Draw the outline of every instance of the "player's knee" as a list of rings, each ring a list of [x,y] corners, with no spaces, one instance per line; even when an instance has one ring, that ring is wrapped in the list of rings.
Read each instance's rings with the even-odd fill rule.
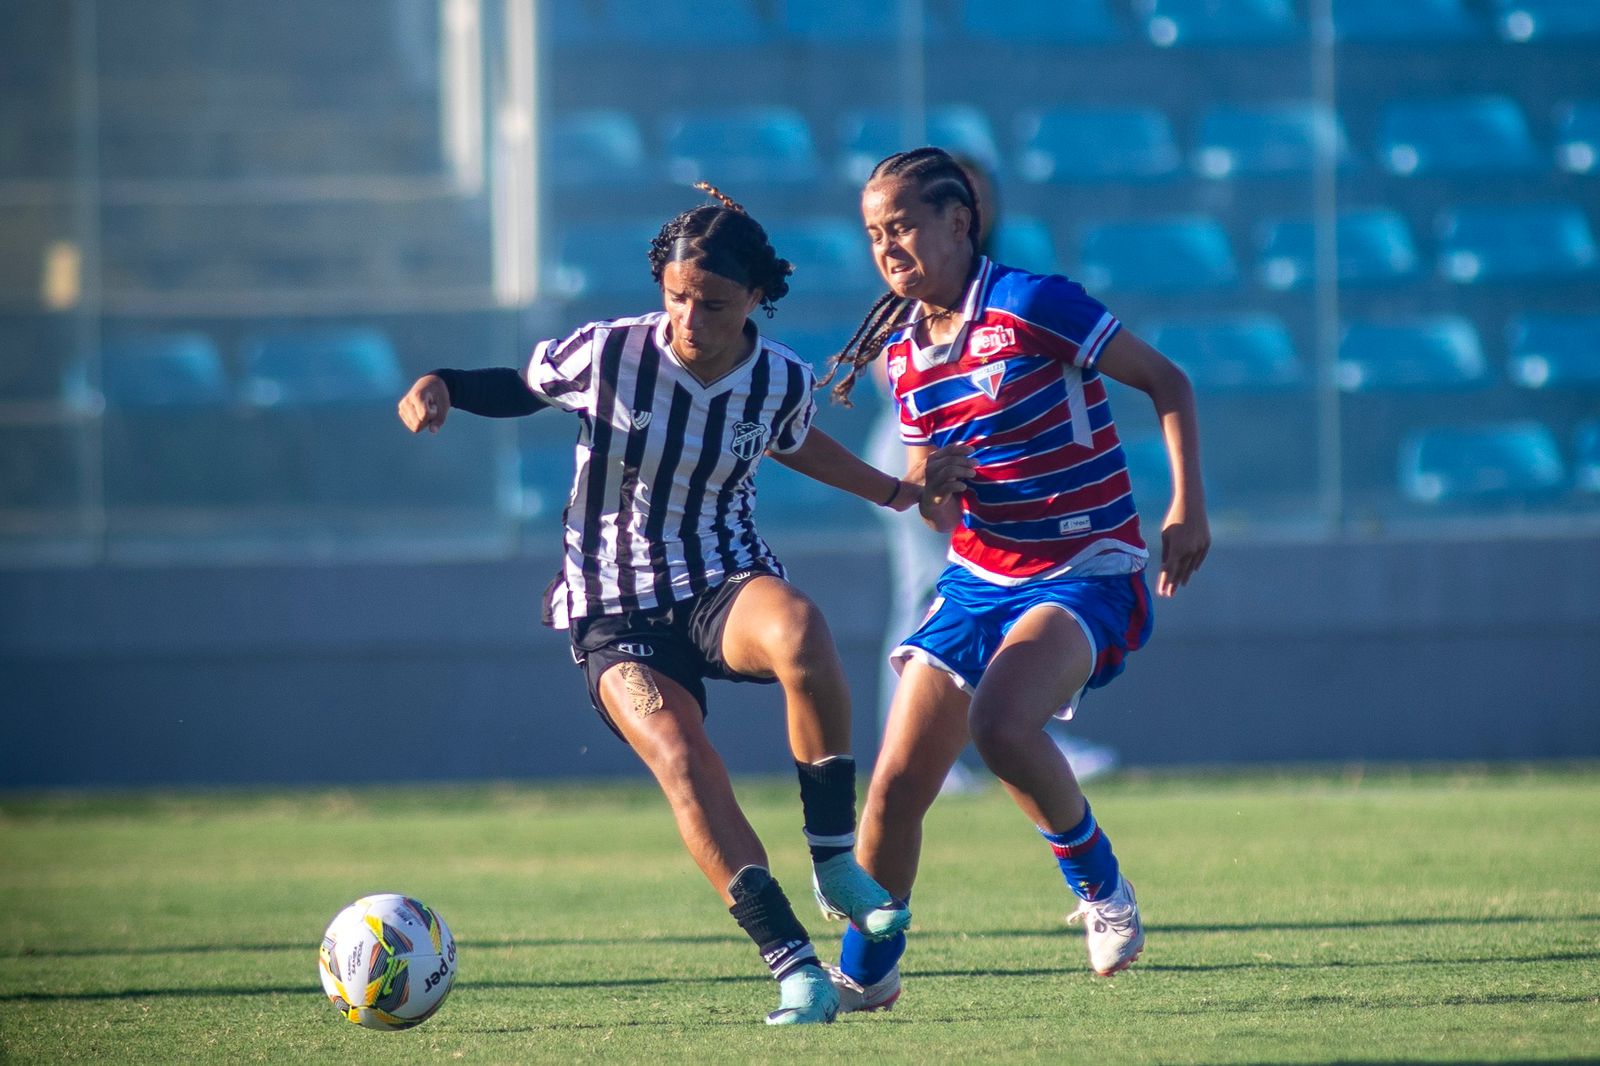
[[[830,632],[820,611],[808,601],[796,600],[769,614],[763,621],[760,631],[760,641],[775,672],[779,677],[799,680],[824,674],[836,669],[837,657]]]
[[[990,711],[975,704],[969,716],[969,727],[974,746],[987,763],[993,768],[995,759],[1003,760],[1027,744],[1030,738],[1029,734],[1036,732],[1019,726],[1014,717]]]

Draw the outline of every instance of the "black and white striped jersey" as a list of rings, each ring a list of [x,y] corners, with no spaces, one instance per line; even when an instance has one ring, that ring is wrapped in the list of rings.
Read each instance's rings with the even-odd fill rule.
[[[582,423],[575,451],[575,473],[565,515],[565,554],[562,575],[549,589],[546,614],[554,627],[565,627],[571,619],[643,609],[682,600],[719,584],[726,575],[759,563],[784,572],[754,526],[755,472],[766,451],[787,453],[801,446],[815,414],[813,370],[786,347],[755,334],[753,354],[714,383],[703,384],[681,364],[667,343],[667,314],[657,313],[588,324],[565,339],[545,341],[535,347],[524,377],[536,397],[578,415]]]

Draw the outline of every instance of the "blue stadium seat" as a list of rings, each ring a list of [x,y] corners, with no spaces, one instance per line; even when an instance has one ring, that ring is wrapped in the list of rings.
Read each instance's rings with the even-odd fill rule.
[[[544,160],[549,182],[557,188],[628,185],[646,179],[646,151],[643,135],[637,122],[626,112],[615,109],[589,109],[556,116],[545,126]]]
[[[1038,274],[1060,273],[1060,265],[1053,238],[1046,223],[1037,217],[1008,214],[1000,222],[991,236],[993,256],[1001,263]]]
[[[109,409],[222,408],[231,404],[232,396],[219,351],[207,335],[191,332],[129,336],[109,341],[102,350],[100,391]],[[69,394],[78,391],[84,378],[69,387]],[[80,364],[79,375],[87,368]]]
[[[1575,447],[1574,486],[1584,493],[1600,494],[1600,419],[1582,422],[1576,429],[1574,439]]]
[[[1463,6],[1462,0],[1333,0],[1333,15],[1335,32],[1339,40],[1352,43],[1432,43],[1481,38],[1484,29]]]
[[[1597,264],[1596,245],[1586,217],[1578,207],[1566,204],[1506,204],[1463,207],[1445,212],[1440,218],[1439,269],[1444,278],[1463,284],[1537,278],[1574,278],[1592,275]]]
[[[669,179],[683,185],[702,179],[735,189],[766,183],[794,186],[815,182],[820,172],[811,131],[803,116],[792,108],[754,106],[683,113],[668,119],[662,127]]]
[[[1017,170],[1023,179],[1035,182],[1087,182],[1150,179],[1173,176],[1182,162],[1169,120],[1163,112],[1153,107],[1066,107],[1022,114],[1016,123],[1020,147]]]
[[[1134,433],[1121,437],[1121,445],[1128,467],[1135,502],[1142,514],[1159,520],[1171,502],[1172,490],[1171,471],[1164,441],[1159,433]]]
[[[1305,383],[1305,373],[1287,329],[1280,320],[1270,315],[1244,314],[1198,320],[1166,322],[1149,327],[1148,342],[1187,372],[1198,391],[1240,394],[1275,392],[1298,387]]]
[[[1535,149],[1524,114],[1515,102],[1506,96],[1484,95],[1479,96],[1395,101],[1384,109],[1380,124],[1378,153],[1385,166],[1396,175],[1407,177],[1490,172],[1527,172],[1540,166],[1540,153]]]
[[[1593,174],[1600,165],[1600,100],[1586,100],[1566,104],[1557,110],[1556,152],[1558,165],[1567,172],[1578,174]]]
[[[1020,44],[1043,44],[1060,45],[1113,43],[1123,39],[1123,31],[1108,9],[1106,0],[1009,0],[1005,3],[994,3],[990,0],[963,0],[960,26],[967,37],[978,39],[994,39]]]
[[[768,228],[769,241],[779,255],[794,264],[795,271],[789,282],[794,292],[806,296],[868,294],[883,287],[871,258],[865,233],[859,225],[835,217],[790,221]]]
[[[1161,47],[1197,45],[1270,44],[1292,41],[1301,37],[1301,28],[1289,0],[1138,0],[1137,6],[1144,20],[1146,31],[1151,41]]]
[[[1195,170],[1203,176],[1220,179],[1258,176],[1299,175],[1309,172],[1324,153],[1336,166],[1347,166],[1350,159],[1347,141],[1339,119],[1330,108],[1314,102],[1283,102],[1245,105],[1221,104],[1211,107],[1201,118],[1195,156]]]
[[[1509,376],[1515,384],[1527,389],[1600,389],[1600,315],[1530,314],[1514,317],[1509,330],[1510,344]]]
[[[1566,477],[1557,440],[1548,428],[1534,421],[1446,426],[1413,431],[1403,440],[1400,453],[1400,485],[1403,496],[1414,503],[1435,506],[1462,504],[1480,506],[1501,503],[1530,503],[1551,499],[1563,489]]]
[[[843,178],[854,186],[864,183],[877,163],[889,155],[923,144],[938,145],[953,153],[973,158],[993,172],[1000,167],[1000,153],[988,115],[973,105],[952,104],[928,107],[923,136],[909,139],[904,135],[900,112],[893,108],[879,107],[856,110],[844,114],[838,126],[842,151],[840,165]]]
[[[772,29],[762,21],[753,5],[743,0],[675,0],[671,3],[661,3],[656,0],[551,0],[551,10],[546,19],[556,44],[614,46],[618,43],[714,48],[765,42],[772,37]]]
[[[1568,38],[1592,38],[1600,35],[1600,6],[1590,0],[1495,0],[1497,21],[1502,37],[1513,42],[1547,41]]]
[[[244,348],[245,378],[242,389],[246,400],[256,407],[311,407],[396,403],[405,385],[394,349],[386,335],[374,329],[352,328],[260,335],[246,342]]]
[[[897,39],[901,31],[897,6],[878,3],[860,3],[855,0],[789,0],[784,6],[783,28],[788,35],[810,43],[842,45],[887,43]],[[942,24],[925,11],[922,30],[926,40],[939,40],[944,34]]]
[[[1407,279],[1417,272],[1419,257],[1408,226],[1400,213],[1387,209],[1341,211],[1335,222],[1338,281],[1347,284],[1381,284]],[[1315,225],[1311,219],[1299,218],[1267,222],[1258,270],[1263,284],[1272,290],[1291,290],[1313,282],[1315,271]]]
[[[1237,280],[1237,267],[1226,233],[1216,221],[1203,216],[1187,216],[1153,221],[1098,224],[1087,228],[1082,239],[1078,280],[1092,292],[1108,289],[1133,292],[1166,293],[1212,290],[1229,286]]]
[[[556,241],[556,263],[549,283],[554,293],[563,297],[620,296],[635,297],[654,303],[657,297],[648,257],[652,242],[661,227],[655,221],[574,223],[563,229]],[[637,311],[649,310],[649,306],[641,305]],[[634,313],[624,308],[620,313]]]
[[[1348,325],[1340,342],[1336,374],[1338,387],[1349,393],[1462,391],[1490,385],[1489,369],[1476,328],[1467,319],[1450,314],[1396,322],[1359,322]]]

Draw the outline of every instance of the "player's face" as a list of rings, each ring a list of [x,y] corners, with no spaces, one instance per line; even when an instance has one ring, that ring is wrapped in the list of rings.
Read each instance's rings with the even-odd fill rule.
[[[744,343],[743,331],[748,317],[760,303],[760,290],[747,288],[738,282],[706,270],[692,262],[675,261],[665,264],[662,276],[664,306],[669,316],[672,347],[685,360],[714,362],[722,358],[742,355]]]
[[[862,193],[862,213],[875,264],[891,291],[900,296],[923,300],[941,307],[955,307],[963,292],[973,254],[967,230],[972,215],[964,205],[947,204],[943,210],[924,201],[916,184],[895,179],[870,182]]]

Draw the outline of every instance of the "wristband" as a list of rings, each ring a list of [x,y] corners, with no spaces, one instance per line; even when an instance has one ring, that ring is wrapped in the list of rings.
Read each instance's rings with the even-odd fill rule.
[[[890,507],[900,492],[904,482],[899,479],[895,479],[893,487],[889,496],[878,506],[887,508]]]

